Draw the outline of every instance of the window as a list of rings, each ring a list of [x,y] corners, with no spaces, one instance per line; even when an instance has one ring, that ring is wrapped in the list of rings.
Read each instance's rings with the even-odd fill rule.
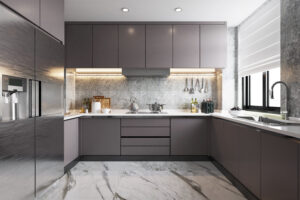
[[[263,111],[270,112],[279,113],[280,109],[280,87],[276,86],[274,89],[274,99],[270,99],[270,91],[271,87],[275,82],[280,80],[280,68],[275,68],[268,71],[255,73],[250,75],[242,77],[242,105],[244,110]]]

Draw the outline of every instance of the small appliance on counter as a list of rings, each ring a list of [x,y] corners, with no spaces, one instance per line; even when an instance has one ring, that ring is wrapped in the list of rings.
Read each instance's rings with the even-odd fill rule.
[[[91,107],[92,107],[92,113],[100,113],[101,111],[101,102],[99,101],[94,101],[94,99],[93,99]]]
[[[95,113],[99,113],[101,112],[107,114],[111,112],[111,99],[103,96],[93,96],[93,98],[84,98],[82,105],[81,111],[79,112],[84,113],[88,113],[90,112]]]
[[[201,112],[204,113],[213,113],[214,111],[214,102],[212,100],[208,99],[207,100],[203,100],[203,102],[201,104]]]

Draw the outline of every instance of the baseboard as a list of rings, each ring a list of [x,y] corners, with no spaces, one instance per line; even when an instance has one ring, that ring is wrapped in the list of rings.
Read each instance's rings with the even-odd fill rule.
[[[197,156],[143,156],[97,156],[90,156],[84,155],[86,156],[80,156],[80,161],[210,161],[212,160],[210,156],[205,155]]]
[[[77,158],[64,167],[64,173],[66,173],[70,170],[80,161],[80,157]]]
[[[213,158],[212,162],[216,167],[217,168],[223,173],[228,180],[230,180],[235,187],[249,200],[259,200],[259,198],[258,198],[250,191],[237,179],[226,169],[219,163],[215,160]]]

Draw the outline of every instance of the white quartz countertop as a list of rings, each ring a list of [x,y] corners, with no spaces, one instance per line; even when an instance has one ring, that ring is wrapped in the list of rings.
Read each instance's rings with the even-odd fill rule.
[[[202,116],[211,116],[211,114],[199,113],[192,113],[186,110],[164,110],[164,112],[159,114],[155,114],[151,113],[147,110],[142,110],[138,111],[143,113],[131,114],[133,113],[128,113],[128,110],[124,109],[125,110],[119,109],[121,110],[112,110],[111,113],[107,114],[101,113],[76,113],[68,115],[65,115],[64,120],[67,120],[80,117],[163,117],[182,116],[193,116],[197,117]]]
[[[241,124],[254,127],[260,129],[276,133],[286,136],[293,137],[299,139],[300,139],[300,125],[286,125],[282,126],[276,125],[270,125],[260,122],[252,121],[245,119],[238,118],[233,116],[228,113],[213,113],[212,116],[218,118],[223,119]]]
[[[269,125],[264,123],[253,121],[248,120],[235,117],[225,111],[225,112],[218,111],[214,113],[209,114],[201,113],[192,113],[187,110],[165,110],[166,113],[156,114],[149,113],[137,114],[129,114],[127,109],[122,110],[112,110],[110,114],[98,113],[75,113],[64,116],[64,120],[68,120],[81,117],[138,117],[206,117],[204,116],[210,117],[210,116],[230,121],[249,126],[268,131],[280,134],[286,136],[294,137],[295,138],[300,139],[300,126],[293,125],[277,126]],[[140,112],[147,112],[147,110],[142,111]]]

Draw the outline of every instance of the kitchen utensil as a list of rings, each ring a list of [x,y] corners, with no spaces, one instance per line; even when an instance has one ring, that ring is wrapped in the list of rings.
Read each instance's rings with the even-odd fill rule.
[[[196,80],[195,89],[196,91],[198,87],[198,91],[200,91],[200,83],[198,77]]]
[[[130,99],[130,104],[129,108],[130,112],[138,112],[139,108],[138,104],[136,102],[136,97],[135,99],[134,97]]]
[[[188,84],[188,78],[186,78],[185,81],[185,85],[184,92],[188,92],[189,91]]]
[[[189,91],[190,94],[194,94],[194,88],[193,81],[193,77],[191,80],[191,87]]]
[[[208,80],[206,78],[205,83],[204,93],[207,93],[208,91]]]
[[[149,110],[152,112],[154,112],[158,113],[162,112],[163,108],[163,106],[166,104],[159,104],[156,102],[153,104],[146,104],[149,106]]]
[[[202,78],[202,82],[200,92],[201,93],[205,92],[204,91],[204,78]]]

